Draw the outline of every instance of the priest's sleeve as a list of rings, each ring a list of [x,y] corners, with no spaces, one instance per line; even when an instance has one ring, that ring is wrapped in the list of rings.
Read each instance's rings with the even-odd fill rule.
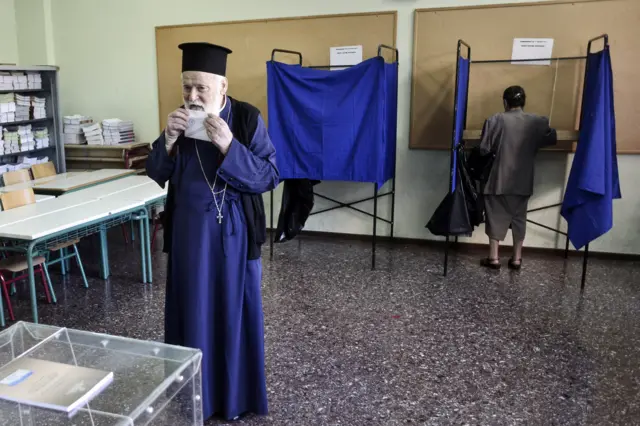
[[[279,173],[276,166],[276,152],[269,136],[263,119],[259,116],[256,130],[250,144],[246,147],[236,139],[234,139],[218,171],[218,175],[230,186],[241,192],[260,194],[274,189],[279,181]]]
[[[156,182],[163,188],[172,175],[175,167],[175,160],[167,151],[165,144],[165,133],[163,132],[159,138],[152,144],[152,150],[147,159],[146,166],[147,175]]]

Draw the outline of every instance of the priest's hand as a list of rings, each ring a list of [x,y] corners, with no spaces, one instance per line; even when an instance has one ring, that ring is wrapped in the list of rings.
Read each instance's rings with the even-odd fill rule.
[[[165,130],[165,134],[166,148],[170,152],[174,144],[177,140],[181,133],[185,131],[188,125],[189,116],[188,111],[183,108],[179,108],[168,115],[167,125]]]
[[[210,113],[205,122],[205,129],[210,139],[223,155],[226,155],[233,139],[233,135],[226,122],[221,118]]]

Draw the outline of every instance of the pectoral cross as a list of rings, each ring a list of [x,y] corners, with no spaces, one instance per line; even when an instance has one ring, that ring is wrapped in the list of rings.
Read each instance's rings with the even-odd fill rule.
[[[221,212],[218,212],[217,219],[218,219],[218,223],[221,224],[222,222],[223,216]]]

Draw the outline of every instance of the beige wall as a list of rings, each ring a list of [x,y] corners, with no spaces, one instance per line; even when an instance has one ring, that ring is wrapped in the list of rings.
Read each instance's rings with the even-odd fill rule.
[[[98,119],[113,117],[133,119],[140,139],[152,141],[158,134],[157,91],[154,27],[162,25],[293,16],[392,10],[398,10],[398,46],[400,50],[399,105],[397,164],[396,235],[409,238],[433,238],[424,227],[446,191],[449,161],[447,152],[408,151],[409,109],[413,14],[415,8],[497,3],[489,0],[359,0],[343,1],[257,0],[238,2],[223,2],[219,0],[192,0],[179,7],[180,2],[164,0],[36,0],[49,7],[53,46],[45,56],[61,67],[61,98],[64,114],[81,113],[91,115]],[[640,181],[640,156],[620,156],[619,161],[624,199],[615,204],[615,225],[614,230],[591,246],[593,250],[627,253],[640,253],[640,193],[633,191],[635,183]],[[571,155],[546,153],[540,155],[537,167],[536,193],[532,201],[533,206],[560,202],[564,185],[570,165]],[[371,221],[347,210],[339,210],[311,218],[306,228],[312,230],[365,234],[371,233]],[[372,185],[332,182],[322,184],[320,190],[330,196],[344,200],[354,200],[372,195]],[[540,247],[564,247],[564,242],[551,232],[531,226],[526,245]],[[20,42],[20,58],[43,57],[39,43]],[[534,219],[550,226],[561,224],[557,209],[532,215]],[[19,35],[35,22],[19,16]],[[471,241],[485,242],[484,234],[479,229]],[[380,206],[381,211],[389,212],[389,203],[383,202]],[[388,226],[381,224],[378,232],[385,235]]]

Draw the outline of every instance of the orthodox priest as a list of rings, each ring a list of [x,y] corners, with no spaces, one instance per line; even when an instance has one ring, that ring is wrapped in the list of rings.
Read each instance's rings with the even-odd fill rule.
[[[169,114],[165,130],[154,143],[146,165],[148,176],[162,186],[169,185],[165,211],[164,250],[168,255],[168,265],[165,312],[165,339],[167,343],[196,348],[202,350],[203,406],[204,418],[215,417],[232,420],[249,413],[265,415],[268,411],[264,362],[264,335],[261,290],[262,268],[259,251],[266,238],[266,225],[262,195],[277,185],[279,177],[275,162],[276,154],[258,109],[227,96],[228,82],[225,76],[229,49],[208,43],[186,43],[179,46],[182,51],[182,84],[184,105]],[[184,136],[190,117],[203,116],[206,137],[197,139]]]

